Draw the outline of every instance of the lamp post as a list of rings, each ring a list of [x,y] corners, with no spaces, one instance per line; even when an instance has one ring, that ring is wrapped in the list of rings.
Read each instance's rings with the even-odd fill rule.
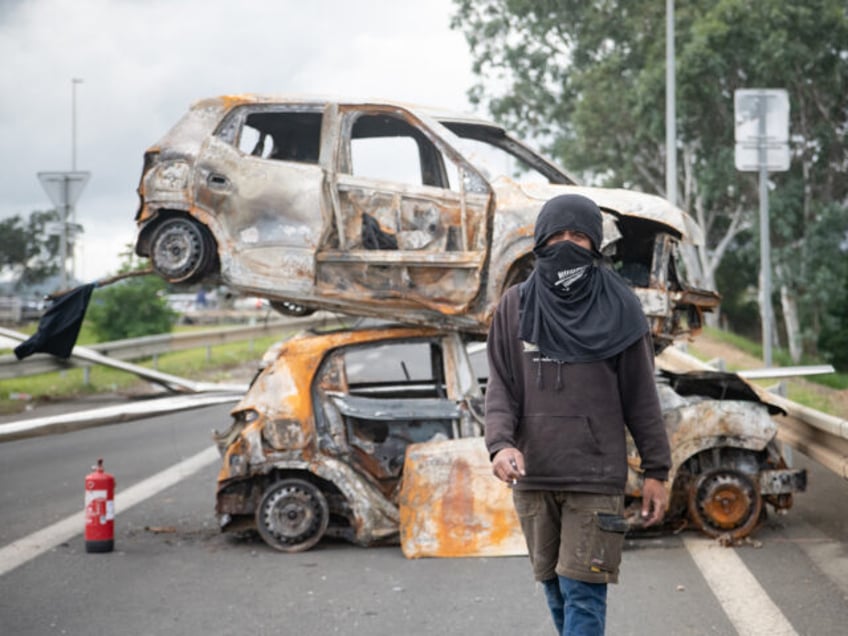
[[[83,79],[79,78],[72,78],[71,82],[72,84],[72,122],[71,157],[71,171],[76,171],[76,85],[83,83]]]
[[[666,142],[666,196],[672,205],[677,205],[677,180],[676,175],[677,171],[676,138],[676,98],[674,23],[674,0],[666,0]]]
[[[71,83],[72,91],[72,116],[71,163],[71,172],[76,172],[76,168],[77,150],[76,146],[77,134],[76,122],[77,118],[76,99],[76,87],[84,81],[80,78],[72,78]],[[72,223],[76,229],[75,208],[72,204],[68,204],[65,213],[63,227],[62,240],[63,244],[67,246],[68,240],[68,222]],[[75,242],[71,242],[70,262],[70,274],[73,279],[75,272],[75,257],[76,255]],[[65,247],[63,254],[62,266],[63,270],[62,277],[64,284],[66,281],[66,277],[64,271],[67,255],[67,247]]]

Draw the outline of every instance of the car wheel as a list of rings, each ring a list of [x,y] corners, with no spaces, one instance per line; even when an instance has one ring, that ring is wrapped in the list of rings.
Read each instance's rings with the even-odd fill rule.
[[[697,477],[691,486],[688,506],[690,519],[702,532],[712,537],[727,537],[733,540],[741,539],[749,535],[760,522],[763,502],[755,481],[746,473],[731,468],[721,468],[704,473]]]
[[[287,479],[273,483],[263,494],[256,516],[257,527],[263,540],[273,548],[286,552],[298,552],[308,550],[320,540],[327,528],[329,520],[329,509],[325,496],[315,485],[300,479]]]
[[[302,317],[310,315],[316,312],[314,308],[303,305],[290,301],[270,301],[271,307],[276,311],[284,315],[298,317]]]
[[[214,240],[205,228],[192,220],[180,217],[172,217],[165,220],[155,229],[151,239],[150,257],[153,267],[157,273],[170,283],[190,283],[201,279],[207,272],[215,257]]]

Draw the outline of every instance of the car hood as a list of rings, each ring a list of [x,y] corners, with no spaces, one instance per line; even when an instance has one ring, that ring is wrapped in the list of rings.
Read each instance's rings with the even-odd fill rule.
[[[631,216],[663,224],[686,241],[695,244],[703,244],[703,233],[692,217],[683,210],[673,205],[667,200],[659,196],[625,189],[553,184],[520,184],[506,178],[499,178],[493,184],[498,202],[498,207],[504,210],[523,210],[532,209],[534,221],[539,208],[546,201],[558,195],[571,193],[583,195],[595,201],[602,210],[618,216]]]

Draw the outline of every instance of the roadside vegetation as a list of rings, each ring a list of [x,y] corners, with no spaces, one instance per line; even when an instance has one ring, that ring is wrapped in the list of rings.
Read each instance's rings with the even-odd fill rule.
[[[63,371],[0,381],[0,415],[25,411],[29,405],[70,399],[90,395],[109,393],[138,394],[150,392],[152,384],[129,373],[94,365],[89,371],[87,383],[84,369],[76,368]],[[233,382],[246,381],[244,377],[233,378],[233,373],[254,362],[258,365],[262,355],[269,346],[287,334],[282,331],[279,335],[220,345],[210,348],[191,349],[157,356],[156,360],[150,359],[135,361],[135,364],[185,378],[221,382]],[[78,342],[81,346],[98,342],[92,326],[87,320],[83,325]],[[179,326],[174,328],[174,332],[197,331],[209,328],[196,326]],[[37,324],[33,323],[19,330],[27,333],[34,333]],[[12,350],[0,350],[0,354],[9,354]]]
[[[149,383],[125,372],[96,366],[91,368],[87,384],[83,369],[70,369],[66,371],[0,381],[0,415],[21,412],[29,405],[105,393],[140,394],[151,390]],[[155,365],[151,358],[136,364],[190,379],[224,382],[243,382],[249,380],[247,366],[258,363],[266,349],[289,333],[282,329],[280,335],[212,347],[187,350],[158,356]],[[786,394],[789,399],[813,408],[844,418],[848,417],[848,373],[835,373],[786,380]],[[762,353],[760,344],[730,332],[707,328],[702,336],[688,347],[689,352],[703,361],[716,359],[716,343],[724,346],[721,356],[730,372],[761,366]],[[78,343],[83,345],[97,343],[97,337],[89,320],[83,323]],[[773,352],[775,366],[788,366],[792,364],[787,352],[778,349]],[[199,326],[176,326],[173,331],[180,332],[207,329]],[[767,388],[775,385],[774,379],[757,382]],[[33,323],[20,330],[32,334],[37,324]],[[806,359],[803,364],[821,364],[820,360]],[[0,350],[0,354],[9,354],[11,350]]]

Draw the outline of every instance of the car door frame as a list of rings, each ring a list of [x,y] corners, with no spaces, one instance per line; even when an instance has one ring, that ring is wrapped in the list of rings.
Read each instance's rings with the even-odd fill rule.
[[[334,118],[335,144],[332,154],[332,169],[328,170],[326,197],[333,210],[334,229],[325,236],[317,254],[316,285],[318,293],[374,302],[393,301],[396,306],[433,309],[443,315],[455,315],[467,312],[485,286],[485,271],[489,259],[493,225],[494,193],[490,186],[471,164],[435,131],[439,124],[399,107],[386,105],[341,105],[324,115]],[[430,185],[415,186],[351,174],[350,142],[354,121],[364,114],[391,116],[402,120],[421,135],[444,160],[455,164],[459,190]],[[444,221],[447,228],[437,228],[448,232],[454,227],[452,249],[435,242],[423,249],[404,248],[402,236],[398,241],[398,249],[368,249],[358,241],[355,216],[358,203],[365,202],[359,209],[366,209],[368,201],[390,202],[400,218],[411,210],[415,213],[430,206],[439,210],[439,221]],[[402,235],[401,221],[395,229]]]

